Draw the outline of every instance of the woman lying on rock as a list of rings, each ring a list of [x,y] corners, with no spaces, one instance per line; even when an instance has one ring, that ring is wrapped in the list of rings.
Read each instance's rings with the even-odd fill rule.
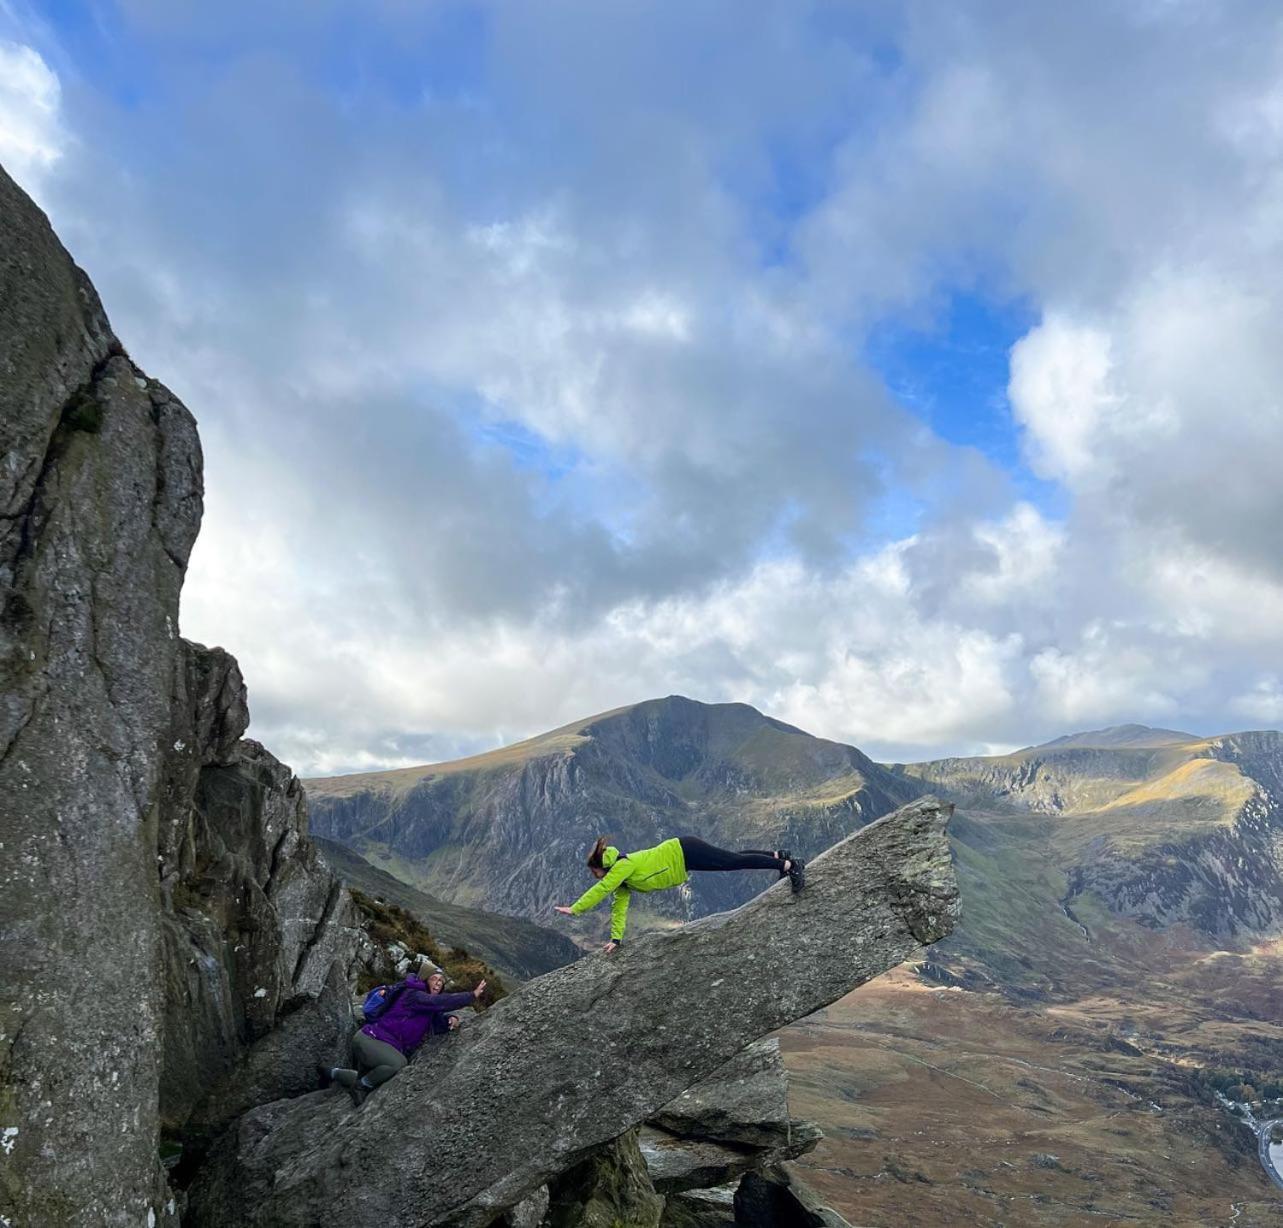
[[[775,870],[780,878],[789,877],[794,894],[800,892],[805,884],[803,860],[793,858],[788,850],[743,850],[736,852],[720,849],[696,837],[671,838],[656,846],[622,855],[602,837],[597,840],[587,859],[589,870],[599,881],[570,906],[556,906],[554,911],[566,915],[576,915],[592,909],[613,892],[611,939],[604,949],[610,953],[622,942],[632,891],[646,892],[678,886],[686,882],[690,871]]]
[[[444,993],[444,975],[437,969],[424,963],[418,976],[406,976],[404,987],[378,1019],[365,1025],[353,1038],[353,1053],[358,1068],[320,1068],[322,1086],[335,1082],[345,1087],[356,1105],[360,1105],[368,1094],[397,1074],[429,1034],[441,1034],[459,1027],[459,1018],[449,1012],[472,1005],[481,998],[486,986],[484,979],[470,992]]]

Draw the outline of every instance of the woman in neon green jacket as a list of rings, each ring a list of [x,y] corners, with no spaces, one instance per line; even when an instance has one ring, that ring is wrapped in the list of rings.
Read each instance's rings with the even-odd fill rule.
[[[611,952],[622,942],[632,892],[645,892],[678,886],[686,882],[690,871],[723,871],[753,869],[774,869],[780,877],[789,877],[794,893],[802,890],[805,882],[803,861],[791,857],[789,850],[743,850],[736,852],[720,849],[696,837],[672,838],[650,848],[622,854],[603,837],[597,840],[587,859],[588,868],[598,881],[571,906],[555,906],[555,912],[565,915],[577,915],[595,908],[608,894],[613,894],[612,906],[611,939],[604,949]]]

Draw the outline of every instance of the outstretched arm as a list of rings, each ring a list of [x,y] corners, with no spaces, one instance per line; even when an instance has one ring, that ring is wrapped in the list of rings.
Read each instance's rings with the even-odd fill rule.
[[[605,897],[626,881],[633,868],[632,864],[626,857],[621,857],[604,877],[587,890],[569,909],[571,914],[577,915],[595,908]]]
[[[419,1010],[432,1011],[450,1011],[475,1004],[474,992],[432,994],[422,991],[410,991],[405,996],[407,1004]]]

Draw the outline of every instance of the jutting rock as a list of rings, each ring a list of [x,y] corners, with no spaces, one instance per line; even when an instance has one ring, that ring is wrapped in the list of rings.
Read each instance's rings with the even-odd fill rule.
[[[191,1193],[194,1224],[306,1225],[367,1219],[424,1224],[487,1225],[583,1156],[649,1117],[760,1037],[833,1001],[952,931],[959,899],[945,831],[951,808],[928,797],[904,807],[834,846],[809,866],[807,890],[795,896],[783,881],[741,907],[546,974],[496,1006],[449,1045],[429,1050],[355,1112],[346,1098],[318,1093],[253,1109],[226,1135]]]

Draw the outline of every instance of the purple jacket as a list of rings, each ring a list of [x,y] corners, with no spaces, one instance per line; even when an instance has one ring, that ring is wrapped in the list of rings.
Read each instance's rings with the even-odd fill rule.
[[[418,1048],[428,1033],[443,1033],[448,1031],[447,1013],[474,1004],[474,996],[471,992],[430,994],[422,980],[412,976],[405,979],[406,987],[379,1019],[364,1026],[362,1031],[380,1041],[391,1045],[408,1057]]]

